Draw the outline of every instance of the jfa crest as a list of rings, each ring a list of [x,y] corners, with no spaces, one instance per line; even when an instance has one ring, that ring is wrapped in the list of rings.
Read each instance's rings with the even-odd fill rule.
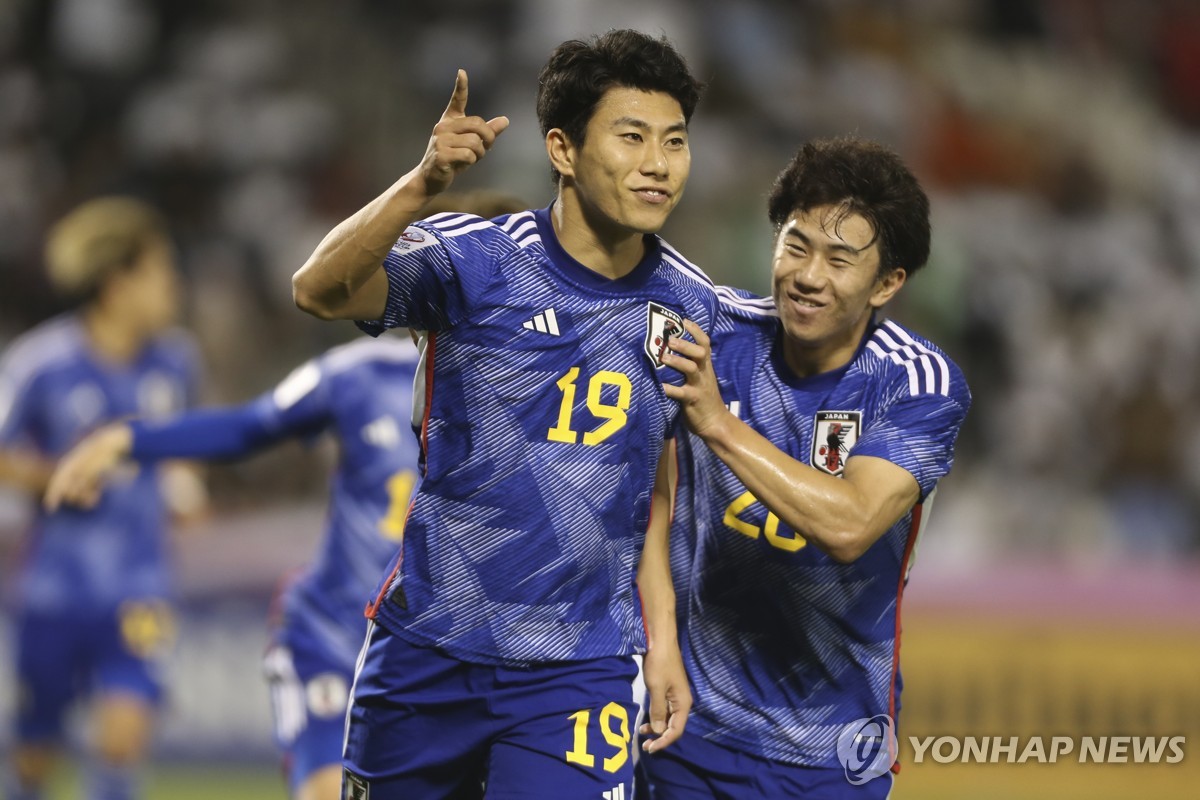
[[[343,796],[343,800],[369,800],[369,782],[365,779],[344,767],[343,778],[343,783],[344,789]]]
[[[672,336],[680,336],[683,332],[683,316],[670,309],[651,301],[648,305],[647,328],[644,345],[646,353],[650,358],[656,369],[663,366],[662,357],[668,347],[668,339]]]
[[[818,411],[815,417],[811,461],[811,466],[830,475],[841,476],[844,470],[846,457],[857,441],[861,426],[861,411]]]

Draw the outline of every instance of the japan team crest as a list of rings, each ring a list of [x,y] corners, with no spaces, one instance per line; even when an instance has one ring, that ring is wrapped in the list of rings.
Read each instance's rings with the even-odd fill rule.
[[[645,351],[650,358],[656,369],[663,366],[662,357],[668,348],[668,339],[672,336],[677,336],[683,333],[683,317],[676,312],[651,300],[648,304],[647,327],[644,345]]]
[[[358,775],[347,768],[344,768],[343,775],[343,800],[369,800],[369,794],[370,786],[368,780]]]
[[[815,414],[812,451],[810,462],[811,466],[830,475],[841,476],[843,472],[846,458],[857,441],[861,426],[861,411],[819,411]]]

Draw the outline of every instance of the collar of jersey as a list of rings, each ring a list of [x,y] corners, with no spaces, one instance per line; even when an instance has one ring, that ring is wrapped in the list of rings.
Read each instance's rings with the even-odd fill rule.
[[[551,265],[564,279],[582,288],[610,293],[619,294],[644,285],[654,272],[661,258],[661,250],[658,237],[652,234],[644,234],[645,253],[642,259],[628,274],[616,279],[606,277],[582,264],[567,253],[558,241],[550,217],[552,205],[533,211],[544,249]]]

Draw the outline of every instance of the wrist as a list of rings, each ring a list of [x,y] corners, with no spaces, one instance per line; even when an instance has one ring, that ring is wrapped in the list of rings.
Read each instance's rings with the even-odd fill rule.
[[[696,427],[695,432],[705,443],[711,445],[727,442],[734,427],[738,420],[727,407],[722,404],[719,410],[715,410],[704,422],[701,426]]]

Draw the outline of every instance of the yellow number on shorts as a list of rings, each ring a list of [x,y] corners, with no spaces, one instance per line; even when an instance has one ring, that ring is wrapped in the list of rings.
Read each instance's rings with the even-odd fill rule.
[[[389,498],[389,505],[386,513],[379,523],[379,530],[386,539],[399,542],[402,538],[412,491],[415,484],[416,476],[412,470],[402,469],[393,474],[388,480],[386,486]]]
[[[615,749],[613,755],[603,759],[602,766],[605,771],[615,773],[625,764],[629,757],[630,734],[628,713],[625,707],[611,701],[601,711],[599,720],[601,733],[606,742]],[[567,762],[590,768],[595,766],[595,756],[588,752],[588,728],[591,717],[591,710],[581,710],[567,718],[574,721],[573,734],[573,748],[565,754]]]
[[[806,546],[807,540],[797,532],[790,536],[781,535],[778,531],[780,520],[773,512],[768,511],[766,522],[763,528],[740,518],[739,514],[759,501],[748,490],[730,503],[726,510],[723,520],[724,524],[733,530],[754,539],[764,534],[769,544],[776,548],[789,552],[794,552]]]
[[[627,412],[631,404],[632,385],[625,373],[603,370],[591,377],[588,382],[586,405],[593,416],[603,421],[599,427],[583,433],[583,444],[591,446],[600,444],[626,425],[628,420]],[[563,394],[555,427],[549,429],[547,436],[549,441],[572,444],[578,442],[578,432],[571,428],[576,391],[575,382],[581,373],[579,367],[573,367],[555,383]],[[615,403],[605,403],[601,394],[607,385],[616,388]]]

